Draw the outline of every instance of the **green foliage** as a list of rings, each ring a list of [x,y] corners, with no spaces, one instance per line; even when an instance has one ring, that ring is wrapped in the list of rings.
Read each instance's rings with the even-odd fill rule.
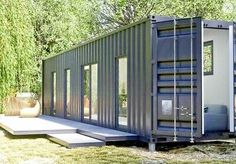
[[[1,100],[8,95],[16,91],[26,91],[30,90],[34,74],[36,70],[33,64],[35,63],[34,52],[35,48],[34,33],[34,28],[32,24],[31,13],[32,9],[32,5],[26,0],[15,0],[13,1],[0,1],[0,100]]]
[[[125,87],[125,86],[124,82],[121,86],[121,93],[119,93],[119,116],[123,117],[127,117],[127,93]]]
[[[154,10],[162,15],[166,15],[180,17],[195,17],[195,16],[204,18],[205,19],[219,19],[221,14],[222,14],[222,8],[224,1],[222,0],[173,0],[160,0],[162,1],[159,6],[157,6]]]
[[[125,84],[124,84],[120,87],[123,87],[121,89],[121,93],[119,95],[119,103],[121,107],[122,107],[124,103],[127,103],[127,94],[125,88]]]
[[[35,2],[35,8],[36,12],[35,17],[35,32],[36,44],[38,48],[39,52],[38,54],[40,58],[52,55],[68,48],[82,40],[93,34],[92,30],[93,31],[95,26],[93,23],[93,16],[89,13],[97,13],[94,11],[92,11],[92,4],[87,1],[83,0],[65,0],[61,1],[57,0],[39,0]]]
[[[83,86],[84,90],[84,96],[88,98],[90,97],[89,89],[90,87],[90,69],[85,69],[87,70],[84,70],[83,82],[84,82]]]
[[[201,17],[204,19],[215,19],[230,20],[234,20],[236,15],[235,8],[236,10],[236,0],[148,0],[150,1],[144,0],[94,0],[93,3],[99,6],[99,13],[96,17],[99,24],[100,29],[102,32],[112,28],[113,29],[121,26],[126,25],[146,17],[150,15],[159,15],[181,17]],[[231,11],[228,10],[229,6],[231,6]]]
[[[84,0],[66,0],[62,1],[56,0],[10,0],[8,1],[0,1],[0,70],[0,103],[7,96],[18,91],[31,91],[39,93],[41,89],[41,61],[43,57],[51,56],[60,51],[68,48],[93,34],[94,29],[96,26],[93,22],[93,16],[89,13],[96,13],[89,2]]]
[[[213,73],[213,60],[212,62],[213,56],[213,42],[209,43],[208,41],[208,45],[207,43],[206,46],[204,42],[203,54],[204,52],[204,58],[203,62],[204,64],[203,63],[204,67],[204,73],[209,74]]]
[[[106,0],[100,1],[94,0],[93,3],[97,5],[99,9],[99,13],[96,18],[100,25],[101,29],[105,29],[110,28],[117,27],[129,24],[143,18],[148,16],[153,10],[156,5],[156,0],[148,0],[150,1],[142,0]]]

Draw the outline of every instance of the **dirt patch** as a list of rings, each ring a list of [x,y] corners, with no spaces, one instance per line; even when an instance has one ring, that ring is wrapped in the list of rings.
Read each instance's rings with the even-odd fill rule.
[[[130,148],[130,151],[142,157],[150,160],[155,163],[156,162],[160,163],[159,162],[163,163],[172,161],[173,162],[191,162],[196,163],[194,162],[221,161],[236,161],[236,144],[234,143],[216,142],[212,143],[208,143],[191,145],[184,145],[172,146],[168,147],[168,145],[166,146],[159,146],[163,148],[158,148],[158,151],[154,152],[149,152],[147,149],[134,147]]]

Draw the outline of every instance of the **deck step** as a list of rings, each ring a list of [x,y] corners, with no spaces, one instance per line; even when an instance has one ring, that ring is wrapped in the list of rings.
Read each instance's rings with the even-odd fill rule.
[[[9,132],[14,135],[36,135],[41,134],[45,135],[50,134],[55,134],[76,133],[107,142],[125,141],[132,140],[137,140],[139,139],[137,134],[134,134],[117,130],[89,124],[71,120],[64,119],[56,117],[42,115],[36,118],[21,118],[13,116],[10,116],[0,117],[0,127],[1,127]]]
[[[41,118],[42,117],[34,118],[22,118],[15,116],[6,116],[4,117],[0,117],[0,127],[1,127],[6,130],[13,135],[32,135],[49,134],[56,133],[54,134],[67,133],[76,133],[77,129],[76,127],[68,126],[70,125],[65,125],[59,122],[55,122],[46,120]]]
[[[67,134],[47,134],[48,139],[50,139],[52,141],[64,146],[68,148],[84,147],[91,146],[104,146],[105,144],[105,142],[100,140],[95,139],[91,137],[86,136],[81,134],[75,133],[71,133]]]

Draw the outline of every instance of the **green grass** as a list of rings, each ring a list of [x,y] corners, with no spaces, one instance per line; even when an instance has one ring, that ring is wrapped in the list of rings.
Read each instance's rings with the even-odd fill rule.
[[[0,163],[13,163],[26,161],[30,160],[39,162],[44,163],[42,162],[49,163],[139,163],[143,160],[126,148],[112,146],[96,147],[82,148],[72,149],[68,149],[52,142],[44,138],[28,137],[25,138],[21,137],[14,137],[8,134],[0,134]]]
[[[7,133],[0,129],[0,163],[23,163],[27,164],[32,163],[37,163],[51,164],[55,163],[62,164],[67,163],[65,164],[83,163],[81,164],[92,163],[110,163],[153,163],[157,162],[174,163],[236,163],[236,145],[234,144],[222,143],[224,144],[213,144],[193,145],[178,147],[170,147],[165,145],[159,148],[158,152],[152,153],[148,152],[147,148],[141,147],[112,146],[95,147],[68,149],[52,142],[43,137],[35,137],[31,136],[27,137],[19,137],[13,136]]]

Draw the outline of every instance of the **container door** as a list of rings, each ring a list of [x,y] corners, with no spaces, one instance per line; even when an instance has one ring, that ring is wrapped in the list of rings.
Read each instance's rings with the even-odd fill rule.
[[[202,124],[202,68],[202,22],[200,18],[190,18],[188,19],[175,19],[156,23],[153,30],[153,45],[153,89],[153,132],[158,136],[162,135],[165,136],[173,136],[173,140],[177,141],[179,137],[189,137],[193,143],[194,137],[201,137],[203,129]]]

